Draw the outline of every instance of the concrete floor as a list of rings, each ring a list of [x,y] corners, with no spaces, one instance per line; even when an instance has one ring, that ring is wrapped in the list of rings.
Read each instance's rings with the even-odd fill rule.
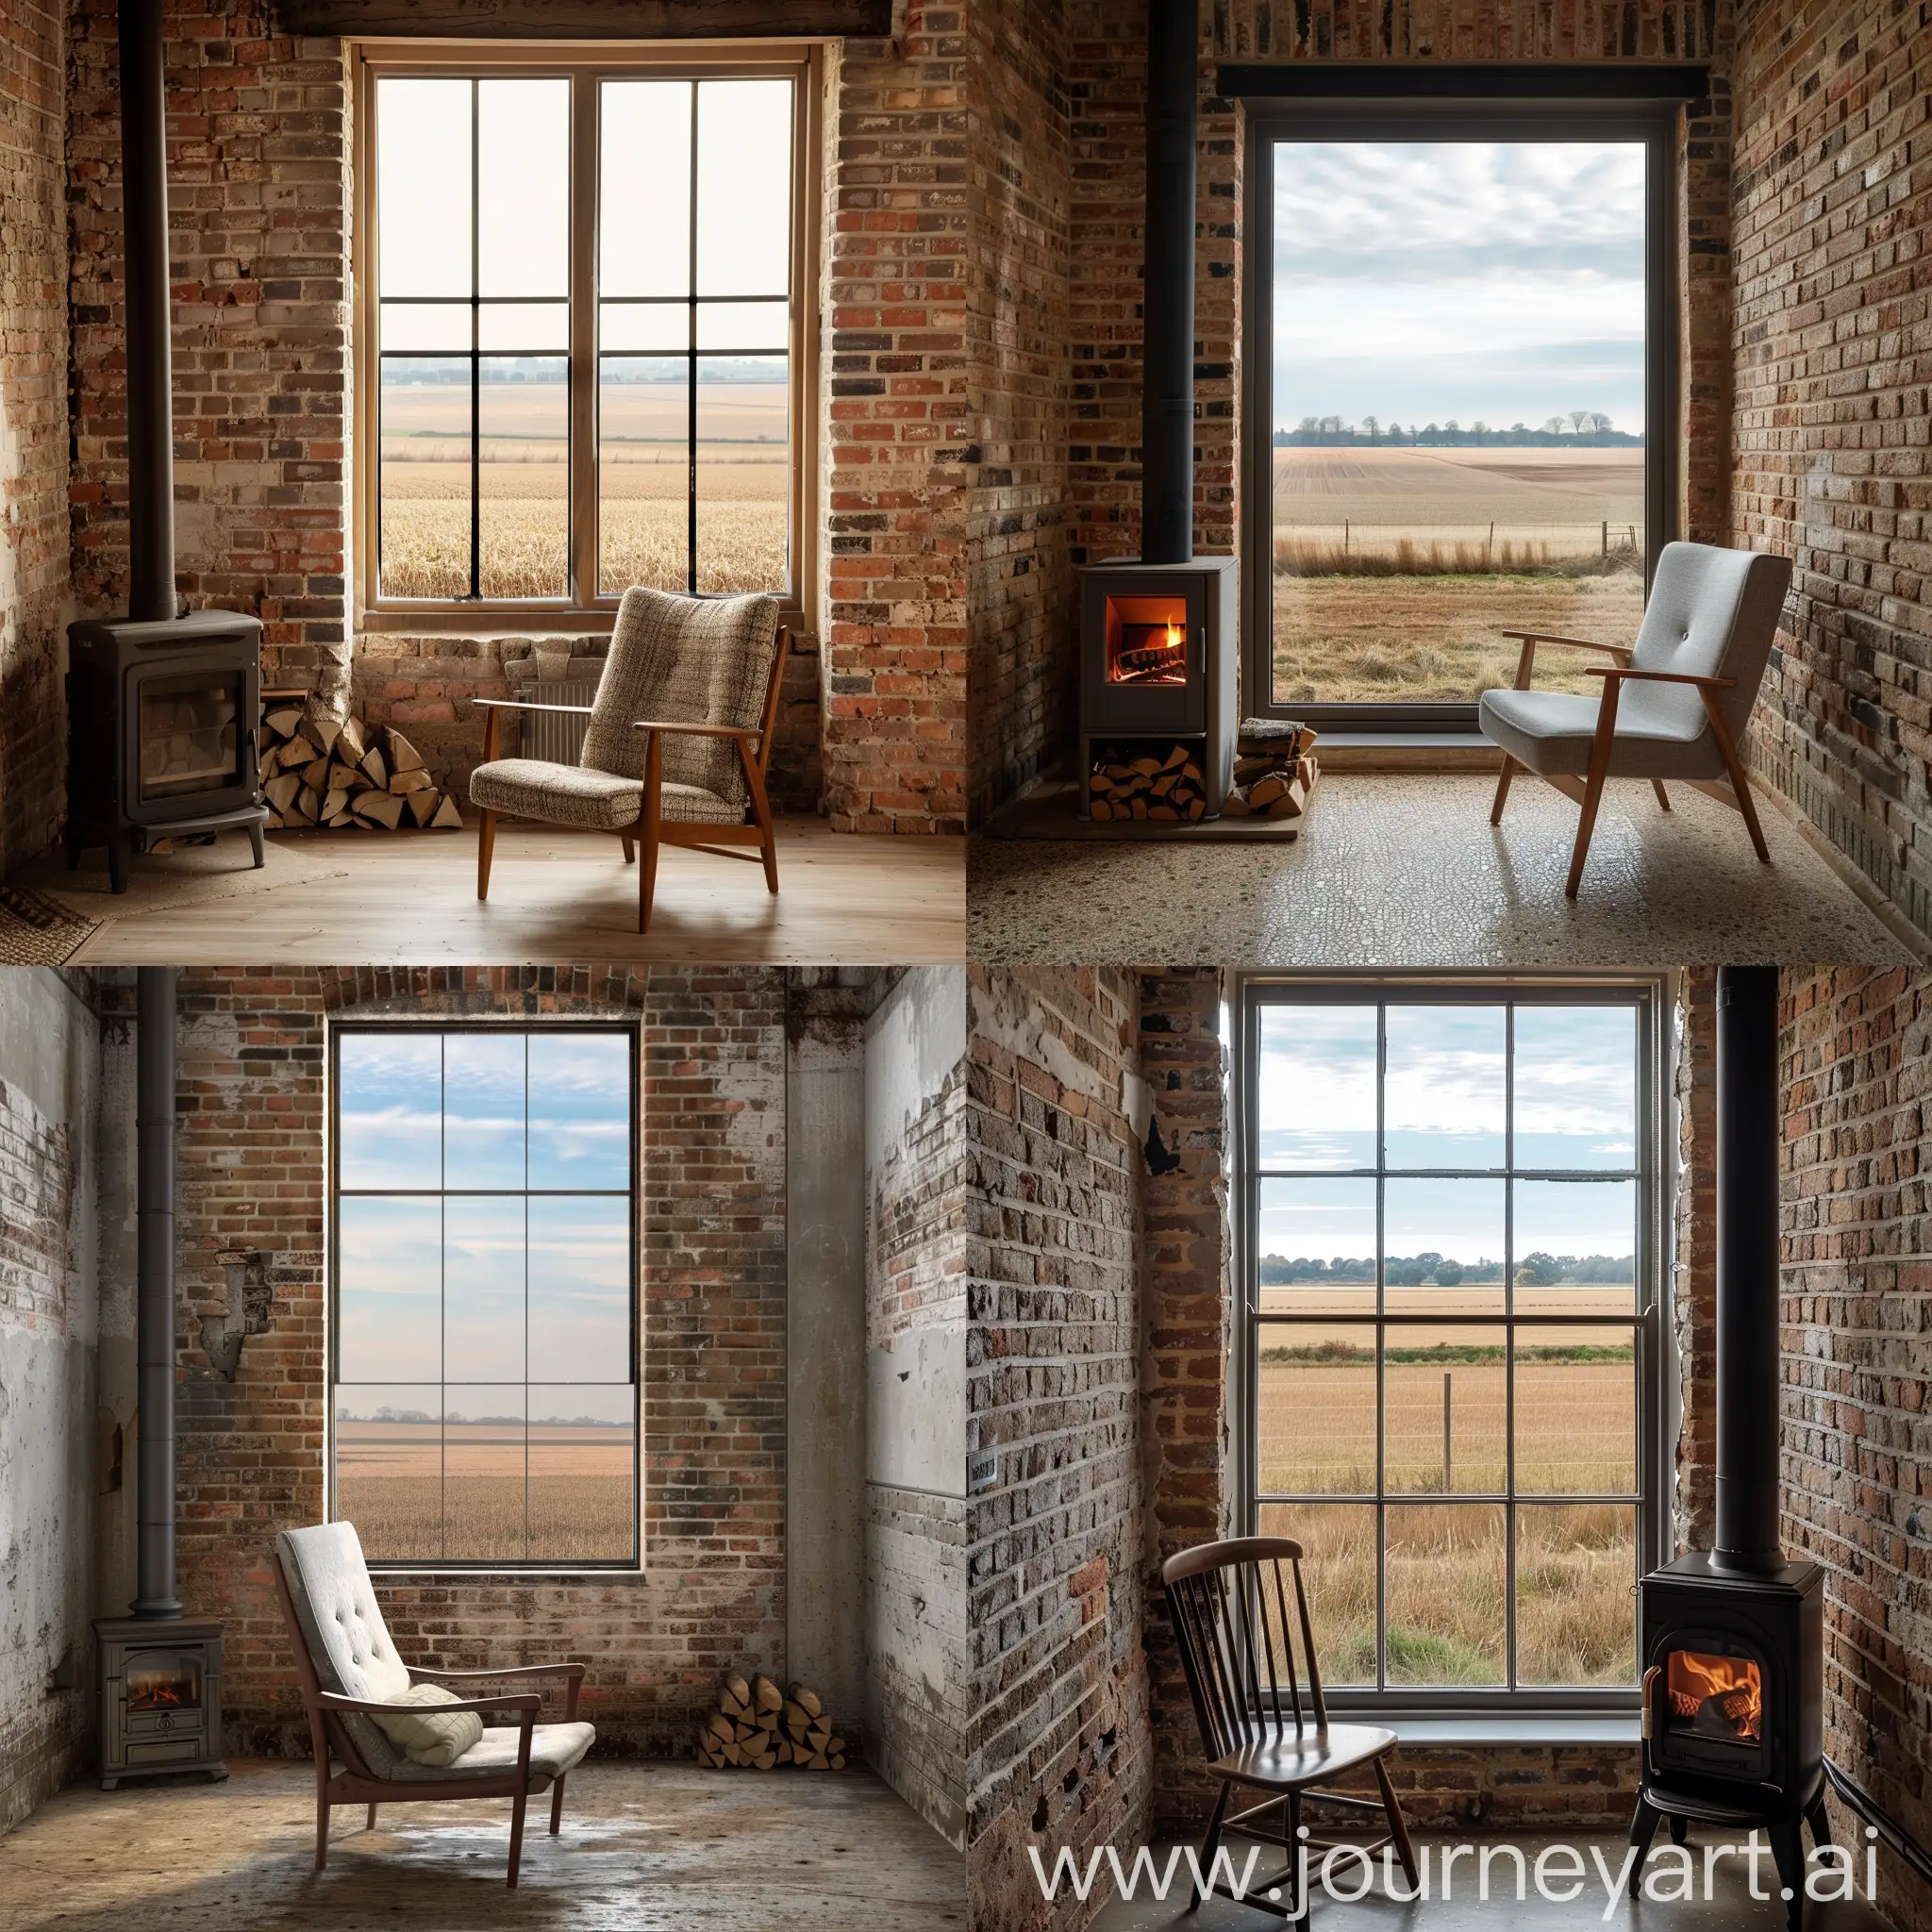
[[[974,838],[968,842],[968,956],[976,960],[1059,962],[1122,958],[1289,966],[1613,966],[1723,960],[1902,962],[1914,956],[1865,908],[1780,808],[1760,794],[1757,807],[1774,864],[1759,865],[1736,811],[1685,787],[1674,788],[1672,813],[1662,813],[1646,785],[1621,783],[1607,789],[1578,901],[1562,894],[1578,815],[1574,804],[1540,780],[1519,779],[1500,829],[1488,824],[1495,782],[1490,775],[1324,774],[1299,840],[1290,845],[1082,843]]]
[[[175,1932],[250,1932],[262,1927],[312,1927],[345,1932],[407,1924],[445,1932],[482,1932],[497,1926],[575,1932],[763,1932],[781,1925],[791,1932],[931,1932],[966,1926],[964,1860],[870,1772],[792,1775],[714,1773],[683,1764],[601,1760],[571,1774],[561,1837],[547,1836],[547,1799],[532,1802],[519,1890],[505,1887],[508,1801],[385,1807],[369,1833],[359,1807],[336,1811],[327,1869],[313,1874],[313,1776],[307,1763],[236,1762],[226,1784],[185,1780],[127,1786],[109,1795],[88,1784],[67,1789],[0,1842],[0,1924],[8,1932],[121,1932],[164,1924]]]
[[[1445,1840],[1418,1836],[1418,1848],[1431,1846],[1431,1898],[1408,1904],[1391,1902],[1377,1890],[1357,1903],[1328,1899],[1316,1888],[1316,1905],[1304,1923],[1329,1932],[1494,1932],[1505,1924],[1514,1932],[1579,1932],[1605,1924],[1636,1932],[1785,1932],[1786,1919],[1768,1853],[1761,1863],[1760,1888],[1773,1895],[1757,1901],[1748,1894],[1748,1868],[1738,1857],[1718,1860],[1709,1903],[1621,1899],[1606,1917],[1606,1893],[1591,1858],[1595,1846],[1615,1876],[1628,1850],[1622,1837],[1581,1835],[1563,1840],[1578,1850],[1589,1873],[1584,1890],[1575,1901],[1558,1904],[1539,1897],[1534,1881],[1535,1858],[1549,1838],[1514,1839],[1530,1872],[1525,1901],[1516,1900],[1514,1864],[1505,1857],[1492,1864],[1489,1901],[1476,1897],[1474,1860],[1464,1857],[1452,1869],[1452,1897],[1441,1899],[1439,1862]],[[1284,1924],[1278,1917],[1218,1896],[1189,1916],[1183,1884],[1177,1882],[1166,1902],[1112,1898],[1092,1923],[1092,1932],[1158,1932],[1185,1926],[1191,1932],[1266,1932]],[[1804,1918],[1806,1932],[1887,1932],[1882,1889],[1877,1908],[1859,1900],[1807,1902]],[[1731,1834],[1697,1834],[1690,1844],[1701,1893],[1704,1845],[1736,1841]],[[1264,1846],[1257,1875],[1278,1869],[1279,1853]],[[1337,1883],[1353,1890],[1357,1866],[1345,1860]],[[1245,1863],[1246,1842],[1239,1841],[1240,1863]],[[1168,1849],[1162,1846],[1157,1859],[1164,1867]]]

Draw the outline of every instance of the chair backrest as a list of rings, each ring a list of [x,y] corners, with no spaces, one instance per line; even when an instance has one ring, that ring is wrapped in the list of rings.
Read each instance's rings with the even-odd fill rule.
[[[1258,1537],[1214,1541],[1182,1552],[1165,1564],[1161,1579],[1206,1751],[1213,1759],[1244,1744],[1257,1725],[1281,1732],[1326,1729],[1327,1718],[1301,1570],[1302,1546],[1291,1539]],[[1295,1639],[1298,1634],[1306,1671],[1306,1696],[1296,1672]]]
[[[642,776],[647,738],[631,727],[637,720],[700,723],[760,729],[777,653],[779,603],[770,595],[692,598],[633,586],[622,600],[583,745],[583,766],[633,778]],[[698,786],[741,808],[750,799],[736,741],[666,734],[661,757],[664,780]]]
[[[1741,741],[1765,671],[1791,574],[1791,560],[1782,557],[1686,542],[1671,542],[1660,553],[1632,658],[1634,668],[1732,679],[1733,688],[1719,694],[1719,705],[1735,741]],[[1626,704],[1642,692],[1642,712],[1681,724],[1688,736],[1708,729],[1700,694],[1690,687],[1632,685],[1625,692]]]

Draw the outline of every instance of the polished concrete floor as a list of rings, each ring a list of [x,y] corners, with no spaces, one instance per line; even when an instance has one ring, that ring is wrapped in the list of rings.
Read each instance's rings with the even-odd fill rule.
[[[1740,958],[1777,962],[1910,960],[1913,952],[1871,914],[1788,817],[1761,796],[1758,808],[1774,863],[1761,866],[1734,810],[1680,786],[1666,815],[1643,784],[1608,788],[1578,900],[1562,893],[1578,816],[1575,806],[1544,783],[1519,780],[1501,828],[1488,823],[1494,781],[1487,775],[1327,773],[1319,786],[1300,839],[1289,845],[1078,843],[974,838],[968,846],[969,952],[977,960],[1059,962],[1102,959],[1307,966],[1584,966],[1695,964]]]
[[[360,1807],[337,1810],[326,1870],[313,1873],[313,1775],[308,1764],[237,1762],[227,1783],[158,1782],[104,1793],[90,1785],[69,1788],[0,1841],[0,1925],[7,1932],[246,1932],[276,1926],[348,1932],[402,1924],[459,1932],[515,1926],[521,1932],[844,1932],[858,1925],[883,1932],[964,1932],[964,1860],[870,1772],[793,1775],[708,1772],[686,1764],[605,1761],[589,1763],[570,1776],[562,1835],[547,1836],[548,1798],[532,1803],[519,1889],[505,1886],[508,1800],[383,1807],[376,1831],[364,1830]]]
[[[1630,1932],[1786,1932],[1786,1912],[1768,1855],[1761,1860],[1760,1899],[1750,1896],[1748,1870],[1737,1857],[1715,1859],[1708,1900],[1702,1894],[1706,1834],[1697,1833],[1690,1847],[1698,1896],[1690,1901],[1623,1897],[1606,1913],[1607,1892],[1591,1855],[1599,1851],[1614,1879],[1628,1850],[1621,1837],[1580,1835],[1569,1840],[1585,1862],[1586,1884],[1576,1900],[1559,1904],[1539,1897],[1534,1878],[1536,1854],[1553,1840],[1540,1837],[1511,1840],[1524,1855],[1526,1898],[1517,1900],[1514,1861],[1501,1856],[1491,1864],[1489,1899],[1477,1896],[1474,1859],[1464,1857],[1452,1867],[1450,1898],[1441,1894],[1440,1860],[1445,1840],[1418,1837],[1418,1847],[1431,1847],[1430,1897],[1410,1903],[1394,1903],[1377,1888],[1359,1902],[1326,1898],[1316,1889],[1314,1907],[1302,1923],[1335,1932],[1578,1932],[1606,1924]],[[1183,1884],[1177,1883],[1164,1903],[1141,1896],[1129,1903],[1113,1893],[1092,1923],[1092,1932],[1160,1932],[1187,1926],[1193,1932],[1264,1932],[1284,1923],[1275,1915],[1218,1896],[1189,1915]],[[1876,1907],[1864,1901],[1862,1862],[1857,1900],[1810,1901],[1804,1908],[1805,1932],[1887,1932],[1882,1879]],[[1338,1888],[1352,1891],[1357,1868],[1351,1859],[1338,1868]],[[1277,1869],[1280,1854],[1265,1851],[1257,1875]],[[1551,1890],[1565,1889],[1558,1867],[1552,1869]],[[1659,1891],[1675,1890],[1675,1877],[1653,1881]],[[1738,1842],[1731,1834],[1711,1834],[1709,1843]],[[1164,1867],[1168,1847],[1161,1846],[1157,1860]]]

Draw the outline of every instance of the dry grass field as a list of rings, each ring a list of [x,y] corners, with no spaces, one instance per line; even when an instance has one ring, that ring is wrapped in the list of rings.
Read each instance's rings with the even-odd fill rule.
[[[336,1443],[335,1513],[354,1523],[369,1557],[407,1559],[437,1555],[453,1559],[489,1560],[508,1556],[567,1559],[623,1559],[633,1554],[632,1436],[624,1429],[535,1424],[528,1429],[527,1471],[524,1429],[477,1424],[450,1425],[442,1443],[438,1425],[357,1421],[339,1424]]]
[[[1642,589],[1636,541],[1641,532],[1643,453],[1641,449],[1307,449],[1274,451],[1274,684],[1278,703],[1470,701],[1484,689],[1513,682],[1519,646],[1499,635],[1505,628],[1540,628],[1612,642],[1630,642],[1641,617]],[[1582,654],[1546,650],[1538,662],[1538,687],[1594,693]]]

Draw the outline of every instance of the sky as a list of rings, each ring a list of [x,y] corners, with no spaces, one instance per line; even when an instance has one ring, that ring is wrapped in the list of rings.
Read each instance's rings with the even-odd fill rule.
[[[1643,372],[1643,149],[1638,142],[1284,142],[1275,147],[1274,425],[1291,429],[1306,415],[1401,422],[1541,425],[1549,416],[1588,408],[1608,415],[1616,428],[1641,433]]]

